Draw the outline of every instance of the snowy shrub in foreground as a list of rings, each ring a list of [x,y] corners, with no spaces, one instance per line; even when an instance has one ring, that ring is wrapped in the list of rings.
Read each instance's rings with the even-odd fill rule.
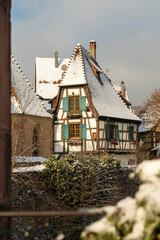
[[[86,201],[91,203],[94,196],[94,194],[97,190],[96,183],[98,182],[101,175],[105,171],[106,178],[110,178],[109,174],[111,170],[120,168],[120,163],[114,155],[105,153],[99,158],[95,155],[82,155],[84,156],[73,154],[75,153],[70,153],[63,158],[59,159],[54,156],[50,157],[49,159],[44,162],[45,167],[41,175],[47,184],[49,188],[53,190],[57,199],[62,202],[66,204],[71,208],[83,205]]]
[[[142,183],[139,188],[138,192],[136,194],[135,198],[128,197],[125,199],[118,202],[116,206],[111,206],[102,208],[107,215],[100,220],[86,227],[85,231],[82,234],[82,239],[85,240],[156,240],[160,239],[160,160],[155,160],[153,161],[146,161],[141,163],[138,167],[135,174],[138,175]]]

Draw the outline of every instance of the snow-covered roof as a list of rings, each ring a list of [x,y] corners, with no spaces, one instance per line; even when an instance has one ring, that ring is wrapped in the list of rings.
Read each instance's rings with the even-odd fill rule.
[[[141,117],[141,123],[138,128],[138,133],[143,133],[147,132],[151,130],[151,127],[146,127],[145,124],[145,120],[146,114],[143,114]]]
[[[77,85],[82,84],[88,84],[92,100],[93,103],[100,117],[101,116],[115,118],[125,119],[135,121],[141,121],[138,117],[129,110],[123,102],[119,95],[115,90],[112,85],[110,79],[108,79],[101,69],[97,62],[93,59],[88,51],[79,44],[78,44],[75,49],[71,58],[67,69],[62,80],[62,82],[59,86]],[[94,74],[93,67],[98,73],[98,75]]]
[[[159,149],[160,147],[160,145],[157,146],[150,151],[155,151]]]
[[[118,92],[120,95],[121,93],[121,85],[113,85],[113,86],[117,93]],[[130,102],[129,99],[127,91],[125,86],[125,94],[124,98],[129,102]]]
[[[28,115],[32,115],[44,117],[53,117],[46,111],[45,107],[39,98],[36,94],[31,86],[31,85],[27,79],[18,63],[14,57],[15,56],[11,56],[11,86],[12,90],[11,103],[11,113],[23,113]]]
[[[68,64],[69,60],[68,58],[62,59],[58,59],[58,66],[56,69],[55,64],[55,58],[36,58],[36,93],[44,99],[48,99],[48,100],[53,98],[57,95],[58,91],[58,85],[61,83],[64,72]]]

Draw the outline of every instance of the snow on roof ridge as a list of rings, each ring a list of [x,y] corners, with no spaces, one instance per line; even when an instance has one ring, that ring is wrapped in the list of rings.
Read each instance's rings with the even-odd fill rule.
[[[28,84],[29,87],[33,90],[34,94],[38,99],[40,102],[42,106],[45,110],[47,113],[48,113],[46,109],[46,107],[41,100],[33,88],[31,84],[27,78],[25,74],[19,64],[16,60],[16,59],[12,53],[11,56],[14,60],[14,61],[20,70],[23,75],[24,78]],[[49,114],[51,115],[50,112]]]
[[[123,102],[127,109],[129,110],[129,109],[120,96],[119,92],[116,90],[113,84],[111,84],[113,89],[114,89],[117,94],[122,102]],[[133,114],[131,115],[133,115],[140,119],[136,114],[131,111],[129,112]]]
[[[67,67],[66,66],[66,71],[65,69],[64,73],[62,77],[62,82],[64,78],[70,65],[72,61],[75,56],[76,53],[78,49],[80,50],[79,54],[80,58],[80,60],[82,67],[84,78],[86,81],[86,76],[84,63],[83,56],[81,48],[81,45],[78,43],[75,48],[72,54]],[[62,84],[58,85],[61,86],[61,85]]]
[[[84,61],[82,52],[81,45],[79,45],[80,53],[81,62],[83,71],[84,78],[86,81],[86,75]]]

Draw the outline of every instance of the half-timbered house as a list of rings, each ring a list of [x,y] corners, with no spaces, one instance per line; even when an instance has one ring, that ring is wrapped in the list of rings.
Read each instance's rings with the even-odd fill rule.
[[[155,125],[151,123],[150,124],[146,123],[146,116],[144,113],[141,117],[141,123],[138,129],[139,138],[143,143],[143,149],[148,151],[152,150],[151,151],[155,149],[158,150],[160,142],[160,121],[158,121]]]
[[[53,107],[54,117],[54,153],[58,153],[79,152],[84,153],[95,152],[95,153],[103,151],[125,153],[134,152],[136,148],[137,136],[137,129],[140,122],[139,118],[130,111],[119,95],[115,90],[111,82],[103,72],[96,60],[96,44],[93,39],[90,43],[90,53],[78,43],[69,62],[69,64],[60,84],[56,102],[54,101]]]

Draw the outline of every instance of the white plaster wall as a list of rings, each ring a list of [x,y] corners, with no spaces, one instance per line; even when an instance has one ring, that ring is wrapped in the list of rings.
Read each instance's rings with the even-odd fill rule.
[[[81,94],[82,96],[86,96],[83,88],[81,88]]]
[[[91,139],[91,137],[90,130],[87,130],[87,139]]]
[[[137,126],[138,125],[134,124],[134,132],[138,131],[137,130]]]
[[[88,116],[88,117],[92,117],[92,111],[90,109],[90,112],[87,112]]]
[[[73,92],[75,96],[76,95],[80,95],[80,89],[76,88],[78,89],[74,88],[76,89],[68,89],[68,93],[69,97],[70,95],[74,95],[72,94]]]
[[[89,119],[91,128],[96,128],[96,121],[93,117],[93,119]]]
[[[81,146],[69,146],[69,151],[73,152],[77,152],[81,151]]]
[[[61,135],[62,129],[62,125],[61,124],[59,125],[54,125],[54,139],[55,141],[59,141],[60,140],[61,142]]]
[[[54,143],[54,150],[55,154],[57,152],[63,152],[63,142],[57,142],[59,143]]]
[[[119,142],[119,149],[122,149],[122,142]]]
[[[128,131],[128,124],[123,124],[123,131]]]
[[[102,138],[105,139],[105,132],[101,130],[99,132],[99,138],[102,139]]]
[[[67,122],[72,123],[80,123],[80,119],[69,119],[69,121]]]
[[[105,140],[101,141],[103,140],[98,141],[100,142],[100,148],[105,148]]]
[[[128,166],[128,161],[129,159],[133,159],[133,160],[137,161],[137,158],[135,154],[115,154],[115,155],[120,162],[121,164],[121,166],[126,167]]]
[[[61,108],[58,113],[57,117],[61,119],[62,118],[63,110]]]
[[[99,121],[99,127],[100,129],[104,129],[104,125],[107,123],[103,121]]]
[[[122,131],[122,123],[118,123],[119,132],[120,131]]]
[[[82,113],[82,117],[86,117],[86,114],[83,110]]]
[[[127,133],[123,133],[123,140],[128,140],[129,138],[129,136],[128,131]]]
[[[63,116],[62,120],[63,119],[67,118],[67,112],[64,112]],[[63,111],[62,110],[62,112],[63,112]]]
[[[68,143],[66,141],[65,143],[65,151],[67,151],[67,147]]]
[[[130,142],[127,142],[123,143],[124,150],[125,149],[129,149],[130,147]]]
[[[119,139],[122,140],[122,132],[119,132]]]
[[[54,123],[63,123],[63,120],[57,120],[59,121],[54,121]]]
[[[67,96],[66,91],[66,89],[64,89],[63,97],[66,97]]]
[[[60,109],[63,109],[63,100],[61,100],[60,107]]]
[[[93,151],[92,141],[86,141],[86,150],[89,151]]]

